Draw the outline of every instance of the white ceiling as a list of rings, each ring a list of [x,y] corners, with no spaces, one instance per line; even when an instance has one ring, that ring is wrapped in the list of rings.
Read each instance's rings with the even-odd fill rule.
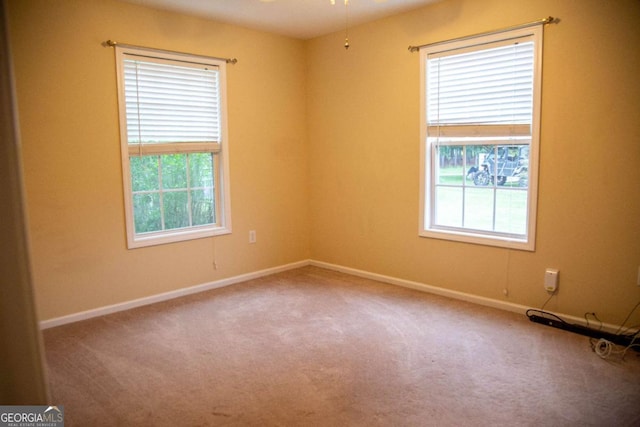
[[[125,0],[125,1],[155,8],[195,15],[300,39],[308,39],[346,29],[347,15],[344,0],[335,0],[335,5],[331,5],[331,0]],[[348,0],[348,23],[352,26],[420,7],[439,0]]]

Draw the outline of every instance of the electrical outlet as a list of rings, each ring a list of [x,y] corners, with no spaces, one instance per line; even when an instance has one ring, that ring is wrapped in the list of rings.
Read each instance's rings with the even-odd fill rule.
[[[551,268],[547,268],[545,272],[544,285],[544,289],[549,293],[553,293],[557,290],[559,270]]]
[[[250,230],[249,233],[249,243],[256,243],[256,231],[254,230]]]

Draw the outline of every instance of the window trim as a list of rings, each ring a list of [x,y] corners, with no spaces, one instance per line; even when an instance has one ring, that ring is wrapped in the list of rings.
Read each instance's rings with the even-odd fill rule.
[[[123,188],[127,242],[127,247],[131,249],[227,234],[232,232],[230,193],[227,117],[226,60],[139,47],[115,45],[120,133],[120,142],[122,166]],[[124,78],[124,60],[126,55],[133,55],[155,59],[192,63],[214,66],[218,69],[219,77],[220,125],[221,142],[206,142],[180,143],[180,149],[171,148],[170,144],[129,144],[128,140]],[[140,154],[204,153],[209,152],[213,154],[214,170],[214,182],[216,209],[216,218],[220,219],[214,224],[210,224],[155,232],[136,234],[134,225],[133,192],[130,174],[130,156]]]
[[[420,49],[420,159],[419,236],[453,241],[531,251],[535,251],[538,183],[541,110],[543,26],[535,26],[450,41],[426,46]],[[532,37],[534,42],[533,65],[533,96],[531,138],[529,156],[529,177],[527,199],[527,230],[525,239],[494,234],[490,232],[467,231],[459,229],[446,229],[432,225],[433,207],[433,195],[435,191],[435,174],[433,150],[426,140],[428,136],[426,82],[426,59],[428,53],[467,49],[521,37]],[[507,141],[504,145],[510,145]]]

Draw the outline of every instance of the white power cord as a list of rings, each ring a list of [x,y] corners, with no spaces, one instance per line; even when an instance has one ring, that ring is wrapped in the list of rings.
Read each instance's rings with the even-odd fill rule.
[[[606,358],[612,353],[613,349],[613,343],[603,338],[602,338],[597,341],[597,342],[594,347],[594,350],[596,354],[600,357],[604,359]]]
[[[636,334],[630,344],[622,350],[614,350],[615,344],[603,338],[600,338],[593,347],[594,352],[600,357],[604,359],[608,358],[612,353],[621,354],[622,359],[624,359],[626,353],[630,348],[635,347],[640,347],[640,344],[635,344],[636,339],[640,336]]]

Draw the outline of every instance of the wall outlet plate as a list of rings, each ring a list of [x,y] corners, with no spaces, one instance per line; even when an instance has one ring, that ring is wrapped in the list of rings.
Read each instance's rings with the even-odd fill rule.
[[[547,292],[552,293],[557,290],[558,282],[559,270],[551,268],[547,268],[545,271],[544,283],[544,287]]]

